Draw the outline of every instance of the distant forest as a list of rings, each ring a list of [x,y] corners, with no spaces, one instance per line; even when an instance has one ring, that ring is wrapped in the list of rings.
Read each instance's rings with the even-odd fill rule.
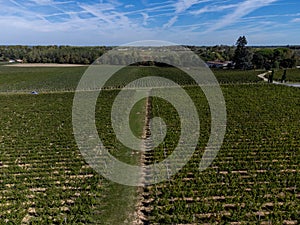
[[[90,64],[107,51],[111,49],[111,47],[106,47],[102,46],[96,47],[84,47],[62,46],[23,46],[17,45],[15,46],[0,46],[0,61],[8,62],[10,60],[21,60],[25,63],[59,63],[64,64],[62,63],[79,64]]]
[[[219,62],[230,61],[234,62],[243,58],[242,66],[238,69],[255,69],[286,68],[291,68],[300,64],[300,46],[272,46],[266,47],[264,46],[246,47],[247,42],[243,43],[241,47],[238,39],[236,46],[232,46],[220,45],[208,47],[206,46],[184,46],[191,49],[196,54],[201,57],[203,61],[221,61]],[[27,63],[56,63],[85,64],[89,65],[106,52],[114,48],[112,47],[101,46],[91,47],[57,46],[56,45],[50,46],[24,46],[17,45],[13,46],[0,46],[0,61],[2,62],[17,61]],[[243,52],[245,53],[241,53],[241,48]]]

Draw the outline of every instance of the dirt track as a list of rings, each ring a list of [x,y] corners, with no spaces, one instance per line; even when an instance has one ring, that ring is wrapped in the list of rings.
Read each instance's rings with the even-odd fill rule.
[[[88,65],[78,64],[63,64],[47,63],[22,63],[18,64],[9,64],[4,66],[15,67],[79,67],[86,66]]]

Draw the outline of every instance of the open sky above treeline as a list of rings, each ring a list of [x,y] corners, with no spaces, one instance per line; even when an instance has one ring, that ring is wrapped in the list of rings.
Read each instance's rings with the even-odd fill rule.
[[[135,41],[146,40],[162,40],[187,45],[216,45],[220,44],[233,45],[239,35],[246,35],[250,45],[299,45],[300,27],[300,0],[150,0],[63,0],[0,0],[0,22],[1,30],[0,45],[53,45],[120,45]]]

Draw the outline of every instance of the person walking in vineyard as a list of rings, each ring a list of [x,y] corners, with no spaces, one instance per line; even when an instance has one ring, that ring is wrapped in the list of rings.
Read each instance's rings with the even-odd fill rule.
[[[269,73],[268,79],[268,83],[273,83],[274,71],[273,69],[270,75]]]
[[[286,81],[286,69],[285,69],[282,76],[281,81],[281,83],[285,83]]]

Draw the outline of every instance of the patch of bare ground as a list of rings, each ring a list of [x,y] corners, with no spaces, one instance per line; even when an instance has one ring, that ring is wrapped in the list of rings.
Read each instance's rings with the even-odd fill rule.
[[[136,207],[136,211],[134,214],[134,220],[132,224],[135,225],[143,225],[148,224],[147,219],[147,218],[144,212],[147,211],[147,207],[145,206],[145,202],[147,206],[147,201],[149,201],[144,198],[144,185],[145,177],[147,176],[147,172],[144,168],[146,160],[145,154],[141,154],[140,161],[141,167],[143,168],[141,172],[140,180],[140,184],[137,190],[138,192],[137,196],[138,195]],[[146,113],[145,118],[146,116],[143,132],[142,139],[144,140],[142,146],[142,151],[148,150],[146,149],[149,148],[146,144],[147,137],[148,139],[149,137],[149,124],[150,120],[151,104],[149,97],[148,97],[146,101]]]
[[[11,64],[5,65],[3,66],[14,67],[79,67],[86,66],[88,65],[78,64],[65,64],[49,63],[21,63],[19,64]]]

